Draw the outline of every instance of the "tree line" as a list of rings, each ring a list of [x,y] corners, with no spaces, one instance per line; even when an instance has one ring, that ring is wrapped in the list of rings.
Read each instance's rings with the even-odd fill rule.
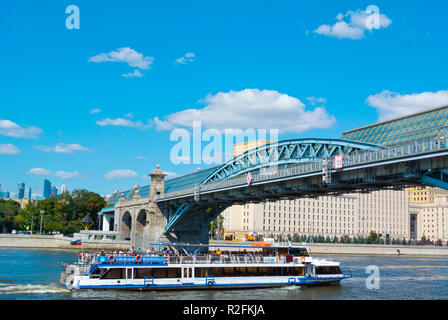
[[[33,230],[33,233],[39,232],[40,228],[41,209],[45,212],[42,218],[42,232],[45,233],[58,231],[64,234],[68,234],[80,231],[82,227],[80,223],[81,219],[86,215],[90,216],[94,222],[93,228],[98,228],[98,218],[97,214],[106,204],[105,199],[99,194],[85,190],[74,190],[73,192],[60,194],[40,201],[34,204],[28,203],[26,207],[21,209],[20,204],[13,200],[6,200],[0,199],[0,232],[9,233],[14,229],[19,230]],[[31,227],[31,220],[33,222]]]

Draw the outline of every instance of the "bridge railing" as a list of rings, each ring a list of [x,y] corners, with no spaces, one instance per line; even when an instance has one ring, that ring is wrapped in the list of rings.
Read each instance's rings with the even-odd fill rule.
[[[378,161],[397,159],[403,157],[448,149],[448,145],[446,140],[442,138],[425,137],[414,141],[393,146],[384,150],[374,151],[363,151],[357,150],[346,156],[343,160],[344,168],[370,163]],[[273,179],[302,175],[311,174],[322,171],[322,161],[320,160],[293,164],[289,164],[284,167],[278,167],[272,175],[262,174],[258,172],[251,173],[252,177],[251,183],[266,181]],[[194,186],[177,191],[167,193],[156,198],[159,199],[175,197],[186,195],[190,195],[203,192],[247,185],[246,177],[245,173],[241,175],[231,178],[216,182],[199,185]],[[331,167],[330,171],[335,171]]]

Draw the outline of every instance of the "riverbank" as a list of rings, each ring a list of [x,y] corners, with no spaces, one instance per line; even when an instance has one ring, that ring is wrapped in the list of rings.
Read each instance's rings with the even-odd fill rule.
[[[57,235],[29,235],[7,234],[0,234],[0,248],[23,248],[64,249],[71,249],[78,250],[82,249],[113,250],[129,250],[131,245],[130,241],[106,240],[84,240],[81,246],[69,244],[74,238]],[[361,255],[408,255],[431,256],[448,256],[448,247],[428,246],[408,246],[396,245],[352,244],[315,243],[309,243],[305,245],[310,248],[311,254],[338,254]],[[251,245],[251,242],[233,241],[223,241],[212,240],[209,244],[226,245]],[[303,243],[294,243],[291,244],[299,246]]]
[[[365,244],[345,244],[323,243],[307,243],[306,246],[309,247],[311,254],[338,254],[361,255],[408,255],[431,256],[448,256],[448,246],[441,247],[437,246],[419,246],[387,245]],[[219,241],[215,240],[209,242],[211,243],[221,245],[250,245],[251,242],[231,241]],[[298,246],[303,245],[303,243],[298,243],[292,242],[291,245]]]
[[[0,234],[0,248],[43,248],[50,249],[54,248],[61,249],[73,249],[77,250],[84,249],[125,250],[129,250],[130,246],[130,241],[104,240],[84,240],[81,245],[71,245],[70,242],[76,239],[59,235],[29,235],[7,234]]]

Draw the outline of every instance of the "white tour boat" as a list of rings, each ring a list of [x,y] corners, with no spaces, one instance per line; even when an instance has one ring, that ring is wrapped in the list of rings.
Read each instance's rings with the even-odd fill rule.
[[[305,286],[339,284],[341,280],[352,277],[350,273],[341,271],[340,262],[311,258],[307,246],[276,245],[262,242],[249,245],[209,245],[187,244],[151,244],[171,249],[156,253],[141,255],[92,253],[80,252],[78,262],[64,263],[60,282],[69,289],[118,289],[137,290],[200,289],[225,289],[291,286]]]

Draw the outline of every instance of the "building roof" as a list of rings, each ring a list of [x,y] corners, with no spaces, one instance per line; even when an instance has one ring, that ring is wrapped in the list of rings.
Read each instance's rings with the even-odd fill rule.
[[[392,145],[411,141],[422,138],[447,136],[448,132],[448,105],[445,105],[409,115],[396,118],[347,131],[342,134],[341,139],[366,142],[383,145]]]

